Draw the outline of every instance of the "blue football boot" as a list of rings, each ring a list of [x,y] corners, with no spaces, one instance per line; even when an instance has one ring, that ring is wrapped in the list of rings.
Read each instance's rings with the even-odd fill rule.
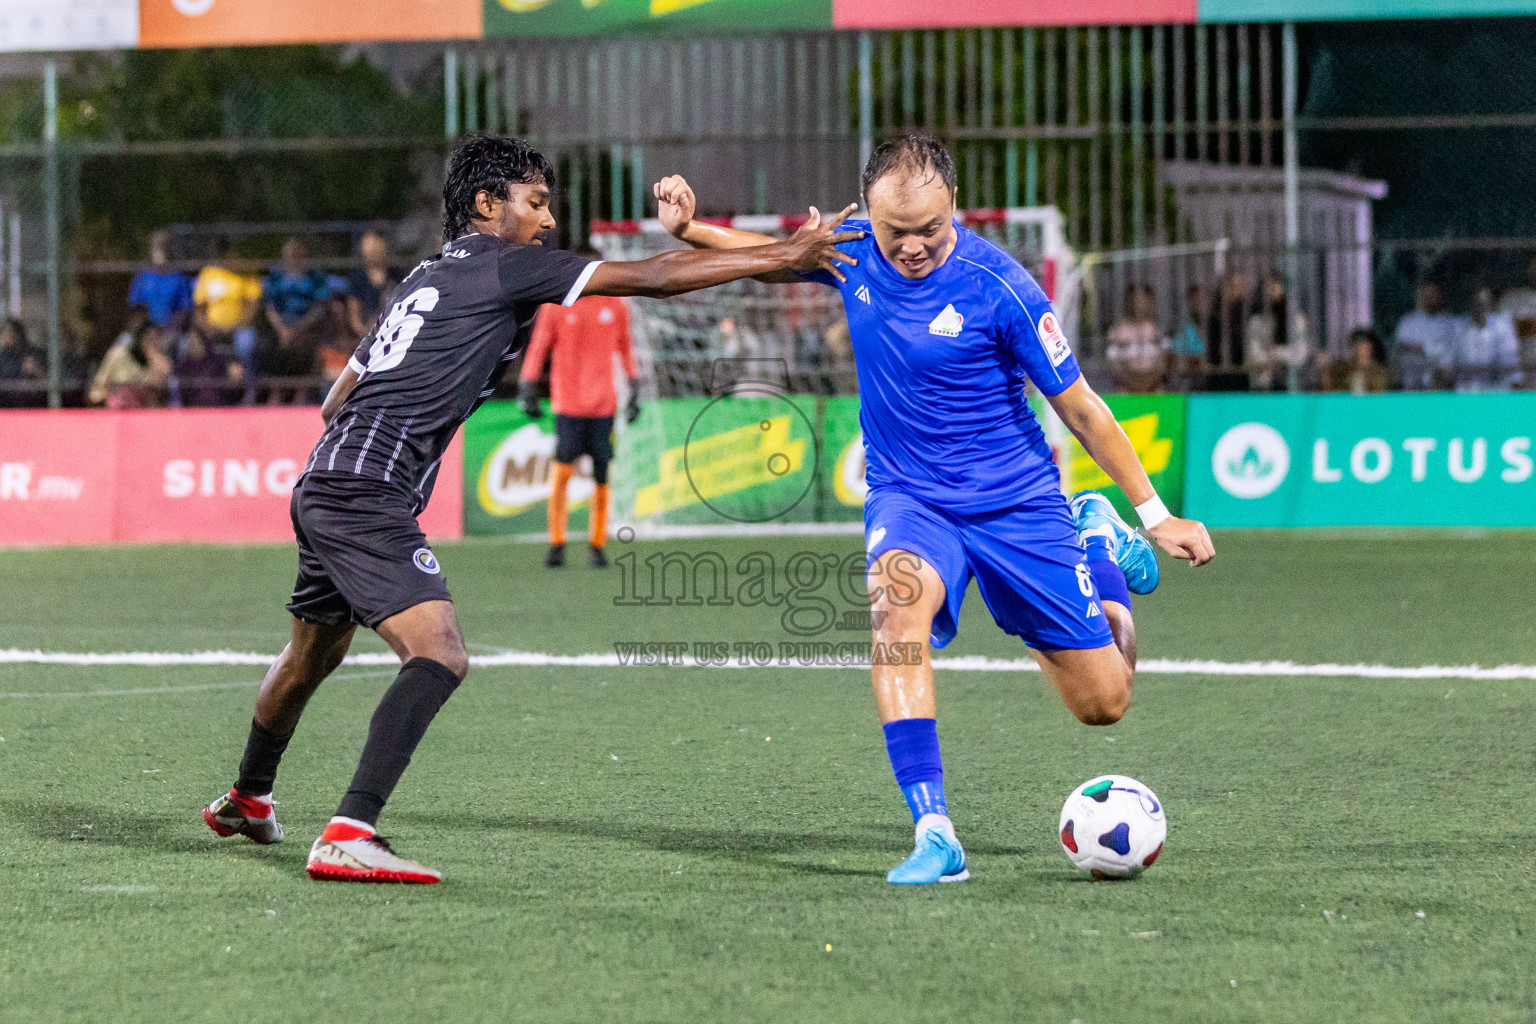
[[[917,885],[939,882],[960,882],[969,878],[965,854],[947,817],[935,814],[927,814],[917,823],[915,849],[908,858],[887,874],[887,881],[892,884]]]
[[[1159,582],[1159,569],[1155,551],[1151,543],[1121,518],[1110,501],[1101,493],[1089,490],[1076,495],[1069,503],[1079,537],[1098,535],[1108,538],[1115,555],[1115,560],[1125,577],[1128,589],[1135,594],[1148,594],[1155,590]]]

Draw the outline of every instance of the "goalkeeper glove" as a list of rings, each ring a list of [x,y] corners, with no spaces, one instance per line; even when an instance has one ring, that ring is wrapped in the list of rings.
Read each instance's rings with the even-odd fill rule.
[[[637,420],[640,414],[640,400],[638,392],[638,381],[630,378],[629,385],[629,396],[625,410],[625,420],[627,424],[632,424]]]
[[[532,419],[537,420],[542,418],[542,410],[540,401],[537,394],[537,382],[529,380],[520,380],[518,391],[518,400],[525,415]]]

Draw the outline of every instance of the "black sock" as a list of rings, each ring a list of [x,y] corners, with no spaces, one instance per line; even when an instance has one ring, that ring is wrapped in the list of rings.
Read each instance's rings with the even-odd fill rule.
[[[461,681],[447,666],[430,659],[417,657],[405,662],[395,681],[386,692],[371,719],[368,737],[357,771],[335,814],[375,824],[386,802],[409,763],[413,753],[434,717]]]
[[[235,788],[247,796],[264,796],[272,792],[279,763],[293,734],[280,735],[262,726],[253,719],[250,732]]]

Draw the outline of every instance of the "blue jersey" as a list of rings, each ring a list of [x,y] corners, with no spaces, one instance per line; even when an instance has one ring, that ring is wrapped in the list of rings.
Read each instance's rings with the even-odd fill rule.
[[[840,284],[823,271],[809,278],[839,287],[844,301],[860,387],[860,415],[870,489],[897,488],[937,507],[963,514],[1013,507],[1060,490],[1060,475],[1041,427],[1026,401],[1026,379],[1048,396],[1062,392],[1082,375],[1049,302],[1031,275],[1010,255],[972,231],[958,226],[958,242],[946,262],[923,280],[906,279],[880,253],[868,221],[849,221],[843,227],[866,232],[866,238],[839,247],[861,260],[857,267],[841,266],[848,280]]]

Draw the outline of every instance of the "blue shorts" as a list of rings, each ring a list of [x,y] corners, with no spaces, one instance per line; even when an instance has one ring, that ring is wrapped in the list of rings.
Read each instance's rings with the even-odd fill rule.
[[[864,511],[866,546],[871,561],[890,550],[904,550],[919,556],[937,571],[946,589],[945,601],[935,614],[931,631],[932,647],[943,648],[956,636],[959,612],[971,579],[976,578],[981,594],[997,625],[1035,650],[1098,649],[1114,642],[1065,498],[1056,493],[999,511],[966,514],[943,510],[894,488],[870,489]],[[883,582],[871,576],[871,588]]]

